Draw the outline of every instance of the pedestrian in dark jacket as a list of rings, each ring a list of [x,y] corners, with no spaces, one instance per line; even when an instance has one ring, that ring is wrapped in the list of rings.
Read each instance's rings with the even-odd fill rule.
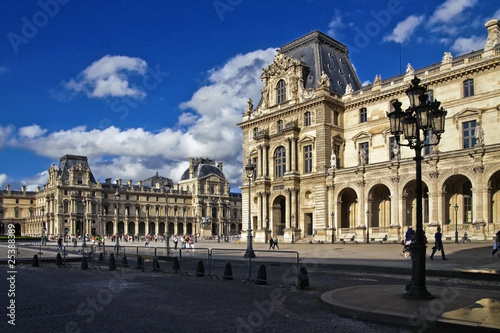
[[[270,248],[274,249],[274,241],[272,237],[273,236],[270,236],[269,243],[269,249],[272,249]]]
[[[435,234],[435,244],[433,248],[432,249],[432,253],[430,257],[431,260],[433,260],[433,257],[436,251],[441,251],[442,258],[443,260],[447,260],[443,246],[442,239],[441,228],[439,227],[438,226],[437,231]]]

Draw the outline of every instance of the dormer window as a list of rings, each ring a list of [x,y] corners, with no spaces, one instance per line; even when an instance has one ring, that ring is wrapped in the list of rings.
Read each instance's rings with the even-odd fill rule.
[[[83,178],[81,174],[77,174],[76,179],[77,179],[77,183],[78,185],[82,185],[83,183]]]
[[[277,85],[277,103],[280,104],[285,102],[286,100],[286,84],[284,80],[283,79],[279,81]]]

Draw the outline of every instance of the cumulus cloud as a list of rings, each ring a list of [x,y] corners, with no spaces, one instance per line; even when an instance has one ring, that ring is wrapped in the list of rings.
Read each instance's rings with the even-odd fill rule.
[[[25,137],[29,139],[33,139],[34,138],[42,135],[46,133],[47,131],[46,129],[42,129],[39,125],[34,124],[30,126],[21,127],[18,131],[20,137]]]
[[[453,22],[459,19],[464,10],[468,8],[474,7],[478,0],[447,0],[436,9],[432,15],[429,20],[430,25]]]
[[[232,187],[240,185],[242,165],[241,149],[242,145],[241,130],[237,125],[241,120],[248,98],[252,98],[257,104],[262,86],[260,79],[262,68],[268,66],[273,60],[276,53],[274,47],[235,56],[220,67],[209,70],[207,84],[196,91],[189,100],[180,105],[182,112],[175,128],[165,128],[156,132],[148,131],[142,128],[121,129],[113,126],[103,129],[88,129],[84,126],[49,133],[37,125],[25,126],[13,136],[12,130],[3,129],[10,145],[14,147],[30,150],[41,156],[49,157],[57,161],[64,154],[82,155],[87,156],[95,177],[100,179],[112,177],[135,181],[148,178],[156,173],[172,178],[174,182],[178,181],[188,166],[188,157],[207,157],[224,162],[224,172]],[[105,66],[101,65],[86,69],[86,77],[99,77],[98,73],[116,73],[116,65]],[[34,180],[41,179],[39,185],[45,184],[47,177],[42,174],[25,181],[29,184],[35,184]],[[2,137],[2,130],[0,126],[0,141]]]
[[[8,178],[7,175],[2,173],[1,175],[0,173],[0,187],[4,187],[4,184],[5,186]]]
[[[413,34],[416,28],[423,22],[424,18],[423,16],[418,16],[412,15],[405,19],[405,20],[398,23],[390,35],[384,37],[384,41],[392,41],[398,43],[402,43],[408,40]]]
[[[124,56],[115,56],[107,55],[93,63],[85,69],[75,78],[63,84],[67,90],[76,94],[84,93],[90,98],[123,97],[128,96],[139,99],[144,98],[147,94],[139,88],[130,83],[133,75],[145,76],[147,69],[147,62],[139,58]]]
[[[462,37],[457,39],[452,46],[452,50],[457,52],[459,54],[463,54],[467,53],[484,48],[486,42],[486,38],[476,37],[478,36],[473,36],[469,38],[464,38]]]
[[[14,132],[15,130],[14,126],[11,125],[5,126],[0,125],[0,148],[4,147],[7,143],[9,139]]]

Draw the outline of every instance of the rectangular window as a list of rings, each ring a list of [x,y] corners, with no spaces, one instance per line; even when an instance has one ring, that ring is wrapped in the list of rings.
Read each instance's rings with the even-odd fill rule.
[[[335,155],[335,166],[336,168],[340,168],[341,167],[340,156],[340,145],[334,143],[333,148]]]
[[[363,164],[369,164],[369,146],[368,142],[364,142],[359,144],[359,151],[360,163]]]
[[[430,145],[432,136],[432,132],[429,130],[426,131],[425,144],[428,146],[424,146],[422,153],[425,155],[429,155],[431,151],[431,147]]]
[[[476,143],[475,132],[476,124],[476,120],[465,122],[463,124],[463,129],[462,133],[463,137],[463,148],[470,148],[474,147]]]
[[[304,115],[304,125],[306,126],[310,126],[311,124],[311,114],[310,112],[306,112]]]
[[[312,171],[312,145],[308,145],[304,147],[304,173],[311,173]]]
[[[472,197],[467,195],[465,195],[464,198],[463,203],[464,201],[463,216],[463,223],[472,223]]]
[[[367,122],[367,109],[368,108],[364,107],[359,110],[359,115],[360,123],[363,123]]]
[[[334,111],[333,116],[333,124],[338,126],[339,124],[339,117],[340,115],[338,111]]]
[[[464,96],[465,97],[470,97],[474,95],[474,84],[473,79],[468,79],[463,82]]]

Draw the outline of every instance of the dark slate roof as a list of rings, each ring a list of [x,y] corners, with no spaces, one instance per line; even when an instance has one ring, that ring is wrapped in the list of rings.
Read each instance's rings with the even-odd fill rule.
[[[80,164],[81,164],[90,169],[90,167],[88,163],[88,160],[86,156],[69,155],[64,155],[64,156],[60,158],[59,168],[59,172],[63,181],[67,181],[69,177],[69,173],[68,170],[74,166]],[[92,172],[90,172],[90,181],[95,184],[96,182]]]
[[[316,30],[285,45],[280,48],[281,52],[298,60],[304,63],[309,67],[304,70],[304,80],[305,88],[317,88],[319,79],[323,71],[330,77],[330,91],[340,95],[344,95],[347,84],[351,84],[354,91],[360,90],[362,86],[360,81],[352,65],[348,56],[348,51],[346,46],[321,32]]]
[[[225,180],[226,178],[222,170],[217,167],[218,166],[213,165],[213,160],[199,159],[195,165],[194,170],[194,178],[204,178],[213,174]],[[181,181],[190,179],[189,174],[189,168],[182,174]]]
[[[171,179],[165,177],[159,176],[157,171],[155,176],[146,179],[142,181],[144,187],[152,187],[152,188],[156,187],[156,184],[159,183],[161,188],[162,187],[166,186],[171,188],[173,187],[173,183]]]

